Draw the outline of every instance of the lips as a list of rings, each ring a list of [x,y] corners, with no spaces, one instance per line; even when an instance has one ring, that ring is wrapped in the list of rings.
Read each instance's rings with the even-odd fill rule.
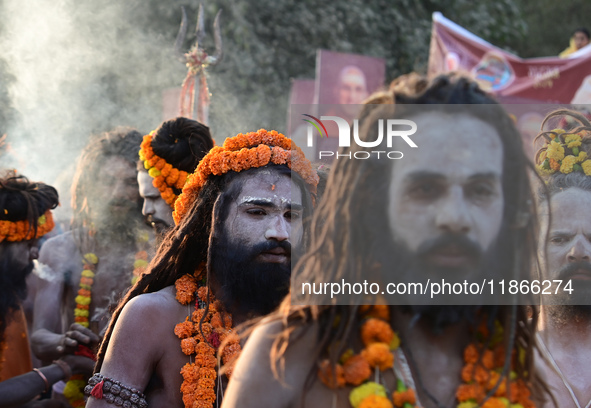
[[[281,247],[277,247],[275,248],[261,253],[260,257],[263,262],[276,263],[283,263],[289,260],[290,256],[289,252],[285,249]]]
[[[591,271],[581,268],[582,269],[578,269],[571,273],[567,276],[567,279],[586,280],[591,280]]]
[[[457,245],[453,244],[442,246],[430,252],[427,256],[428,261],[436,266],[445,267],[452,267],[457,268],[466,266],[472,263],[472,254],[465,249]]]

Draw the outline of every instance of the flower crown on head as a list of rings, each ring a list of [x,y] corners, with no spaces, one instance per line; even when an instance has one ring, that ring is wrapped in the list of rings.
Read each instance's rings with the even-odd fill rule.
[[[575,129],[571,134],[562,129],[553,129],[553,130],[541,133],[538,137],[545,137],[545,144],[537,153],[535,159],[537,170],[541,176],[549,176],[556,173],[568,174],[574,172],[579,172],[591,177],[591,160],[586,152],[581,149],[583,138],[588,138],[588,130]]]
[[[202,159],[194,173],[188,176],[187,181],[179,198],[176,202],[173,217],[177,225],[186,214],[210,175],[221,175],[231,171],[238,172],[252,168],[262,167],[269,164],[286,165],[293,171],[297,172],[307,184],[311,192],[315,193],[319,179],[310,162],[292,140],[274,130],[270,131],[261,129],[256,132],[241,134],[231,138],[227,138],[222,146],[216,146]]]
[[[174,204],[178,197],[173,188],[180,190],[182,189],[187,179],[188,173],[177,169],[155,154],[151,145],[152,139],[156,131],[155,130],[144,136],[139,153],[140,160],[144,162],[144,167],[148,170],[148,174],[154,179],[153,182],[154,187],[158,189],[162,197],[170,207],[174,207]]]
[[[47,210],[44,214],[39,217],[37,221],[37,229],[36,233],[27,220],[12,221],[4,220],[0,220],[0,244],[5,240],[9,242],[16,242],[30,240],[39,238],[52,230],[55,226],[51,211]]]

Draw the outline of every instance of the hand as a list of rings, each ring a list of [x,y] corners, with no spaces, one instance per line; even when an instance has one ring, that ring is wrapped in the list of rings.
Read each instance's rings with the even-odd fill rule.
[[[77,323],[73,323],[68,330],[62,337],[61,341],[57,347],[57,351],[61,354],[72,354],[76,351],[79,344],[82,344],[91,348],[96,345],[100,341],[99,337],[90,330]]]
[[[87,357],[71,355],[66,355],[60,358],[60,360],[68,364],[73,374],[82,374],[91,375],[94,369],[95,362],[91,359]]]

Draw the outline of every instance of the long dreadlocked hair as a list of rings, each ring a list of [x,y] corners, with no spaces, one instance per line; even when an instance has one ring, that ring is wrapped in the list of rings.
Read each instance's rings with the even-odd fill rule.
[[[127,127],[119,127],[111,131],[93,136],[83,151],[79,159],[72,184],[72,204],[73,216],[71,225],[78,248],[86,248],[88,244],[88,235],[85,229],[91,227],[93,206],[98,204],[88,199],[95,186],[96,179],[104,164],[105,159],[112,157],[121,157],[135,167],[142,136],[138,131]],[[138,201],[138,209],[142,207]]]
[[[59,203],[58,194],[55,188],[44,183],[30,182],[25,176],[17,175],[11,171],[0,178],[0,220],[7,221],[28,221],[29,227],[35,234],[37,233],[38,219],[48,210],[56,208]],[[0,298],[0,340],[2,340],[7,323],[6,319],[9,312],[18,308],[20,303],[26,296],[26,286],[23,286],[23,293],[14,293],[13,284],[10,277],[14,274],[7,269],[12,267],[10,258],[5,252],[11,242],[2,242],[0,246],[0,287],[2,291]]]
[[[236,179],[254,175],[261,171],[270,170],[288,176],[300,188],[302,195],[304,234],[302,245],[306,248],[308,244],[308,233],[312,207],[312,199],[305,182],[299,175],[283,165],[269,165],[259,168],[253,168],[237,173],[232,171],[220,176],[210,175],[187,214],[176,227],[167,234],[150,264],[147,271],[126,294],[121,300],[113,314],[99,350],[95,371],[99,373],[114,328],[124,306],[133,298],[144,293],[152,293],[174,284],[176,280],[186,274],[191,274],[203,263],[207,263],[207,285],[211,282],[210,275],[212,271],[208,263],[211,239],[222,226],[227,216],[228,204],[238,198],[242,188],[242,182],[231,183]],[[204,316],[210,306],[207,301]]]
[[[378,200],[380,208],[367,209],[367,199],[390,185],[391,169],[390,160],[339,160],[333,165],[324,196],[313,217],[311,243],[308,251],[294,269],[293,275],[303,282],[339,282],[346,277],[348,281],[361,282],[374,267],[377,229],[387,217],[386,200]],[[472,80],[454,75],[444,75],[435,79],[420,94],[413,89],[386,97],[382,93],[376,98],[370,98],[368,103],[385,103],[385,105],[365,105],[360,118],[360,136],[362,140],[373,141],[378,118],[405,117],[407,110],[403,104],[455,105],[439,106],[445,111],[460,113],[457,104],[487,104],[486,109],[470,111],[475,117],[493,126],[498,132],[503,148],[504,231],[509,231],[503,255],[514,279],[529,277],[535,253],[536,219],[528,175],[534,169],[525,156],[521,138],[510,117],[494,99],[485,93]],[[316,378],[316,370],[322,360],[328,358],[333,367],[352,340],[354,329],[360,325],[358,314],[359,305],[343,305],[317,306],[298,297],[298,304],[307,306],[292,306],[288,296],[272,318],[283,322],[283,331],[276,337],[270,355],[274,375],[280,376],[279,368],[284,367],[284,352],[290,343],[302,338],[315,320],[319,329],[314,357],[317,365],[311,368],[305,383],[304,392],[310,389]],[[532,359],[535,342],[536,317],[529,319],[527,306],[489,306],[488,325],[492,334],[495,318],[504,326],[506,355],[503,373],[508,376],[512,351],[519,345],[526,350],[525,362],[517,362],[515,369],[519,378],[531,381],[537,392],[547,389],[535,376]],[[367,150],[358,146],[350,146],[345,153]],[[417,386],[430,396],[419,377]],[[365,237],[361,242],[358,238],[353,245],[353,237]],[[409,363],[415,364],[410,354]],[[300,334],[293,337],[296,328]]]

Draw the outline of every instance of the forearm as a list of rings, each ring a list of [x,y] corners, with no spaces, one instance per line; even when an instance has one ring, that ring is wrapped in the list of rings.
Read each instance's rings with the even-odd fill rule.
[[[7,408],[20,406],[31,400],[45,391],[58,381],[64,379],[66,374],[62,368],[56,364],[43,367],[39,370],[47,380],[47,384],[38,372],[34,371],[0,382],[0,408]]]
[[[54,360],[60,357],[63,353],[58,350],[64,336],[63,334],[53,333],[46,329],[37,329],[31,336],[31,347],[36,357],[45,362]]]

